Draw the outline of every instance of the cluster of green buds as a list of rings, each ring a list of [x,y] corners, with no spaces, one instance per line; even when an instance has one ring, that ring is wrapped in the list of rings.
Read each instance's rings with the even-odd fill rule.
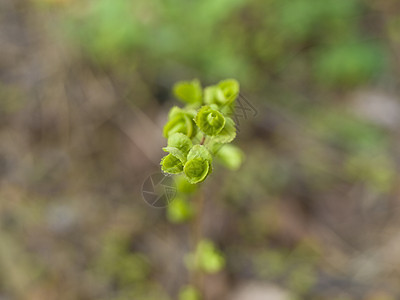
[[[204,181],[212,171],[213,158],[217,158],[221,163],[231,169],[236,169],[240,166],[242,159],[242,152],[234,146],[227,144],[233,141],[236,136],[236,127],[232,117],[235,105],[235,101],[239,94],[239,83],[233,79],[224,80],[215,85],[202,88],[199,81],[196,79],[191,81],[179,82],[173,88],[174,95],[186,105],[182,108],[175,106],[169,111],[168,120],[163,129],[163,134],[168,140],[167,146],[162,149],[168,153],[161,161],[161,168],[163,172],[170,174],[183,174],[189,183],[194,184]]]

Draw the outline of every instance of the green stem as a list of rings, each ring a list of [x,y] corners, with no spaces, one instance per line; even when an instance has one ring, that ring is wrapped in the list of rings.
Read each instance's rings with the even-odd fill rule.
[[[196,213],[194,218],[193,218],[191,230],[192,234],[192,245],[193,253],[196,253],[199,244],[203,237],[202,225],[204,206],[204,196],[201,187],[196,194],[194,199],[195,209]],[[191,271],[190,277],[192,285],[199,291],[202,296],[204,292],[204,273],[200,269],[195,269]]]

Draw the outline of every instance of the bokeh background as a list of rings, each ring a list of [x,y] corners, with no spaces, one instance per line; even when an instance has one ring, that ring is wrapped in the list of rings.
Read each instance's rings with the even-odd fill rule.
[[[157,171],[165,142],[162,131],[168,111],[176,102],[170,90],[176,81],[197,78],[205,85],[234,77],[241,83],[241,92],[257,111],[257,116],[249,115],[240,119],[240,131],[235,142],[247,155],[239,171],[231,172],[218,165],[204,186],[206,200],[202,231],[225,255],[226,269],[205,279],[206,299],[239,300],[284,299],[391,300],[400,298],[400,191],[399,187],[400,147],[400,3],[395,0],[151,0],[0,0],[0,299],[57,300],[81,299],[174,300],[189,276],[181,258],[190,250],[188,225],[170,223],[164,209],[155,209],[146,204],[141,195],[142,184],[149,175]]]

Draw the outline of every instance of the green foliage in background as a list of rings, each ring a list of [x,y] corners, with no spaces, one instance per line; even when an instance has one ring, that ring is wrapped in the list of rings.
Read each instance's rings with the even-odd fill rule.
[[[373,78],[386,64],[383,58],[385,54],[383,43],[366,33],[362,25],[362,20],[370,8],[361,0],[329,0],[321,2],[310,0],[287,0],[247,1],[239,0],[171,1],[87,0],[76,5],[71,4],[71,8],[63,20],[63,27],[67,35],[77,43],[91,59],[103,65],[119,68],[146,66],[147,71],[169,69],[182,70],[182,66],[201,73],[203,77],[209,78],[234,76],[247,84],[257,84],[253,79],[263,82],[262,77],[286,71],[297,80],[304,81],[304,75],[326,87],[347,87],[362,84]],[[287,68],[288,65],[293,65],[295,69]],[[183,87],[181,93],[186,93]]]
[[[217,249],[212,241],[205,239],[200,241],[194,253],[191,253],[185,256],[185,263],[188,269],[193,270],[199,270],[203,271],[207,273],[215,273],[220,271],[225,265],[225,259],[222,253],[219,251]]]
[[[118,237],[112,236],[106,236],[104,246],[100,254],[97,258],[95,264],[95,270],[100,274],[108,274],[106,275],[112,277],[122,286],[134,284],[138,282],[144,282],[148,276],[150,271],[150,266],[148,260],[143,254],[129,252],[127,245],[127,240]]]
[[[351,113],[338,108],[330,108],[324,107],[312,109],[307,117],[310,125],[313,129],[323,141],[330,145],[337,147],[341,150],[344,157],[343,171],[342,174],[346,174],[350,180],[362,182],[376,192],[385,193],[389,192],[395,187],[396,181],[396,170],[395,165],[389,151],[390,147],[389,139],[383,128],[369,122],[358,117]]]
[[[381,71],[386,62],[384,60],[385,55],[382,49],[374,42],[351,41],[341,44],[333,45],[326,47],[321,47],[316,53],[313,67],[313,71],[315,75],[315,79],[323,85],[332,86],[352,87],[365,82],[377,76]]]
[[[191,202],[189,202],[186,198],[182,197],[175,197],[174,199],[167,208],[167,217],[170,222],[175,223],[182,223],[191,219],[194,215],[194,209],[192,206]]]
[[[326,105],[322,107],[314,107],[307,112],[307,120],[309,121],[309,125],[317,135],[329,144],[340,146],[346,151],[351,152],[366,151],[370,152],[379,151],[386,149],[388,145],[388,140],[384,133],[383,129],[365,120],[361,119],[347,111],[338,107],[327,107]]]
[[[120,62],[127,63],[131,66],[143,60],[152,65],[158,64],[165,66],[169,59],[174,58],[186,65],[198,67],[206,71],[223,76],[232,75],[244,69],[246,65],[237,59],[229,46],[221,36],[215,32],[215,28],[227,20],[231,14],[239,8],[245,1],[241,0],[228,1],[224,0],[217,1],[209,0],[199,2],[185,1],[150,1],[106,0],[79,2],[79,8],[72,9],[64,24],[69,36],[75,39],[91,57],[102,64],[108,65]]]
[[[179,300],[200,300],[201,298],[200,294],[195,287],[191,286],[185,286],[181,291],[179,295]]]
[[[360,152],[351,156],[346,160],[344,168],[345,171],[351,179],[363,182],[367,187],[375,192],[384,193],[389,193],[396,187],[397,177],[397,171],[393,161],[388,154],[381,153],[377,154]]]
[[[151,268],[151,263],[144,253],[130,251],[129,246],[129,237],[121,234],[108,233],[105,234],[100,253],[95,257],[91,272],[96,276],[96,280],[110,286],[114,286],[118,289],[112,299],[121,300],[136,299],[140,300],[149,299],[168,300],[169,298],[161,287],[150,278]]]
[[[256,272],[259,276],[268,280],[278,280],[284,284],[294,295],[300,296],[306,294],[315,284],[317,280],[316,268],[321,256],[320,250],[319,246],[310,240],[303,240],[291,251],[285,248],[277,249],[265,249],[253,256],[253,261]]]

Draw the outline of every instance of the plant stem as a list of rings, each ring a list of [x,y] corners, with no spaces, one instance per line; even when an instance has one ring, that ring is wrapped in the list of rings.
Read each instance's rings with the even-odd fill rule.
[[[202,225],[204,206],[204,197],[203,190],[200,188],[197,192],[194,199],[195,211],[195,217],[193,218],[191,230],[192,234],[192,248],[195,254],[199,244],[203,237]],[[196,287],[200,294],[204,294],[204,273],[200,270],[196,269],[192,270],[190,275],[193,286]]]

